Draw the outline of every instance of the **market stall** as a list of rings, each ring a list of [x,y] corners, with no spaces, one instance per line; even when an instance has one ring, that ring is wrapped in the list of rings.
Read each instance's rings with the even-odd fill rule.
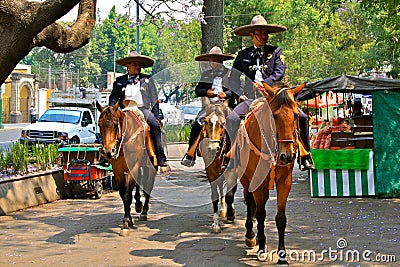
[[[400,197],[400,84],[400,80],[377,78],[365,78],[343,75],[307,84],[304,90],[298,95],[297,100],[307,102],[320,96],[325,92],[331,92],[335,94],[363,94],[372,96],[372,115],[367,116],[363,115],[353,116],[350,112],[348,120],[342,120],[338,118],[330,118],[332,123],[320,128],[313,143],[311,152],[314,160],[315,168],[310,172],[311,192],[312,197],[361,196]],[[319,134],[321,139],[317,140]]]

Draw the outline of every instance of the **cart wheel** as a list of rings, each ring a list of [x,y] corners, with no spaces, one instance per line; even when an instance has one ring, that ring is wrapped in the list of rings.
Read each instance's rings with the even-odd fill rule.
[[[102,184],[101,182],[97,182],[94,188],[95,197],[98,199],[100,199],[102,196]]]

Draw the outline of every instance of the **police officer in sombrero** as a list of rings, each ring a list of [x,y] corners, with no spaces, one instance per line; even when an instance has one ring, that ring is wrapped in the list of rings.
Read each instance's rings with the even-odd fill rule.
[[[285,26],[274,24],[268,24],[264,17],[256,14],[248,25],[241,26],[234,30],[234,33],[239,36],[249,36],[254,44],[240,51],[234,61],[230,78],[230,83],[229,88],[235,93],[238,104],[232,112],[227,118],[226,124],[229,135],[227,139],[227,151],[230,149],[231,143],[234,139],[240,125],[241,119],[247,112],[252,102],[262,95],[254,87],[254,82],[264,82],[271,86],[282,81],[286,70],[286,65],[282,49],[277,46],[267,44],[270,34],[274,34],[282,32],[286,30]],[[243,87],[241,86],[240,77],[243,73],[246,77],[245,82]],[[228,169],[233,167],[233,161],[231,160],[228,165]]]
[[[201,74],[200,79],[195,88],[195,92],[198,97],[207,97],[211,99],[218,99],[227,101],[230,108],[234,108],[235,102],[232,91],[225,87],[228,80],[229,69],[223,65],[224,61],[233,59],[234,55],[227,53],[223,53],[220,47],[214,46],[208,53],[197,56],[194,60],[201,62],[208,62],[209,68]],[[181,161],[181,164],[188,167],[192,167],[195,163],[195,159],[198,142],[196,142],[197,138],[201,133],[202,125],[200,124],[203,120],[205,115],[205,110],[201,110],[191,126],[188,151]]]
[[[141,73],[141,69],[153,66],[154,61],[151,57],[140,55],[135,51],[130,53],[128,57],[123,58],[115,61],[117,64],[127,67],[128,73],[122,76],[118,77],[114,83],[109,99],[109,105],[111,106],[119,103],[120,108],[124,108],[124,100],[133,100],[137,103],[137,107],[141,110],[150,128],[151,136],[155,143],[155,151],[157,158],[158,166],[163,167],[167,166],[166,161],[166,157],[163,148],[161,136],[162,135],[160,125],[158,121],[160,118],[159,112],[158,93],[153,81],[149,75]]]

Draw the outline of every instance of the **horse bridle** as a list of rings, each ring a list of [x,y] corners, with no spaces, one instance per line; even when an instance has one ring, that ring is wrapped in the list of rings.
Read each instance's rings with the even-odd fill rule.
[[[113,147],[118,151],[114,157],[113,155],[113,159],[118,159],[118,158],[120,154],[121,148],[124,143],[124,141],[126,134],[127,126],[122,133],[121,127],[122,128],[121,124],[118,118],[117,119],[117,123],[116,123],[118,128],[116,138],[115,138]],[[132,142],[136,138],[140,131],[144,133],[144,128],[142,124],[136,115],[128,110],[125,114],[125,115],[130,114],[135,120],[138,124],[139,126],[137,130],[130,136],[128,140],[126,140],[125,144],[128,144]],[[125,121],[127,120],[126,115],[124,119]],[[113,108],[109,106],[105,108]]]
[[[220,140],[218,140],[208,139],[208,142],[213,143],[218,143],[220,144],[220,148],[216,155],[214,159],[216,158],[220,158],[222,155],[224,151],[225,141],[225,135],[226,134],[222,135]],[[207,117],[211,116],[211,117],[215,116],[218,117],[215,111],[212,112],[212,113],[207,116]],[[218,121],[218,119],[214,122],[212,122],[213,124]],[[204,131],[206,131],[205,128]],[[212,121],[212,118],[211,119]]]
[[[297,139],[298,141],[299,131],[299,117],[297,117],[296,122],[295,128],[293,134],[293,139],[278,139],[277,137],[277,142],[280,143],[293,143],[295,148],[295,153],[297,152],[298,146]],[[268,102],[270,107],[271,107],[273,102],[277,97],[280,94],[288,89],[289,88],[280,88],[276,93]],[[263,131],[261,131],[261,134],[264,139],[265,142],[266,140],[264,134],[263,136]]]

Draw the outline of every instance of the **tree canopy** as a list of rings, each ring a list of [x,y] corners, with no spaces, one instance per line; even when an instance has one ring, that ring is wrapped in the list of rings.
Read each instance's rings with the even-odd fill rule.
[[[47,84],[49,67],[55,72],[67,71],[79,75],[79,84],[103,86],[106,81],[106,73],[114,70],[114,59],[127,55],[128,51],[136,49],[136,26],[140,26],[141,53],[153,57],[156,61],[152,69],[154,73],[183,62],[193,61],[195,56],[208,50],[215,38],[215,44],[220,44],[219,35],[223,35],[223,52],[236,53],[242,48],[250,44],[250,38],[240,38],[232,34],[232,30],[239,26],[248,24],[254,15],[261,14],[271,23],[281,24],[289,28],[286,32],[270,36],[269,43],[283,48],[288,68],[287,73],[290,82],[294,84],[342,74],[358,75],[368,70],[386,71],[394,78],[398,77],[399,69],[399,4],[389,0],[341,0],[291,0],[283,1],[261,0],[224,0],[223,15],[201,13],[201,6],[207,2],[199,1],[182,1],[182,8],[178,10],[167,4],[174,1],[161,0],[157,2],[168,6],[172,12],[158,11],[152,1],[126,1],[128,6],[138,3],[144,15],[138,23],[128,10],[125,14],[117,14],[113,8],[106,19],[95,21],[95,0],[81,0],[30,2],[22,0],[12,1],[6,0],[0,8],[0,26],[5,36],[0,52],[0,60],[3,67],[0,71],[0,78],[4,80],[18,62],[25,56],[22,62],[32,64],[42,83]],[[224,22],[223,31],[216,33],[211,31],[206,34],[207,40],[204,44],[205,31],[203,26],[212,27],[213,21],[207,19],[211,17],[223,16]],[[76,21],[64,24],[55,21],[80,2],[80,10]],[[170,15],[186,11],[190,16],[182,17]],[[31,16],[22,16],[21,10],[29,10]],[[124,68],[116,65],[116,72],[125,72]],[[45,7],[47,12],[39,12]],[[208,0],[208,4],[217,0]],[[16,7],[25,8],[18,11]],[[23,21],[22,17],[31,19]]]

